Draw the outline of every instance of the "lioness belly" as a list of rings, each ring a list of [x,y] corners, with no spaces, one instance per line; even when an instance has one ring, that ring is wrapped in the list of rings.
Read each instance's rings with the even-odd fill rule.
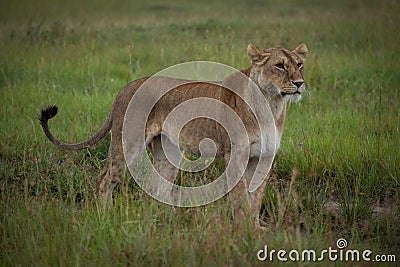
[[[204,118],[197,118],[187,123],[180,131],[178,136],[174,133],[168,132],[168,130],[163,132],[174,144],[179,145],[180,149],[195,155],[207,157],[211,157],[215,156],[219,157],[223,157],[225,153],[230,151],[230,140],[228,134],[220,124],[212,120]]]

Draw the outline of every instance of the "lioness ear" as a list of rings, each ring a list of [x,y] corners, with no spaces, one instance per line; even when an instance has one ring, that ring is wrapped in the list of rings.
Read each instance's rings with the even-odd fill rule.
[[[308,52],[308,50],[307,46],[303,43],[302,43],[296,47],[293,51],[295,53],[300,56],[303,60],[305,60]]]
[[[262,62],[262,61],[265,57],[265,54],[256,46],[252,44],[249,44],[247,48],[247,53],[251,60],[253,64],[256,64]]]

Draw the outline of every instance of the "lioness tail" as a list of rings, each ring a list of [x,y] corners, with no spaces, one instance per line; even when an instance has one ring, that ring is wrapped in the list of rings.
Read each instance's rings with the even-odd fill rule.
[[[73,144],[69,144],[63,143],[58,140],[53,136],[48,127],[48,121],[57,115],[58,110],[57,106],[48,106],[42,110],[39,116],[39,120],[45,134],[50,141],[57,146],[63,149],[72,150],[79,150],[90,147],[96,143],[106,135],[111,129],[112,123],[111,112],[108,116],[105,122],[97,132],[89,139],[81,143]]]

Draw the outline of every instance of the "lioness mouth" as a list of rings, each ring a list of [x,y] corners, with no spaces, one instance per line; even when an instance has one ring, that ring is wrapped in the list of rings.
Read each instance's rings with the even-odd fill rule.
[[[289,95],[300,94],[302,93],[298,90],[292,93],[281,92],[281,95],[284,96]]]

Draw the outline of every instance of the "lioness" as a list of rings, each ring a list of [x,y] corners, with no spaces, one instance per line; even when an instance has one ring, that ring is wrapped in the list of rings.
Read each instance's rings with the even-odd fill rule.
[[[250,158],[244,176],[228,196],[233,206],[235,222],[240,223],[249,216],[253,223],[259,228],[259,215],[267,179],[253,192],[248,191],[249,178],[253,172],[261,153],[259,148],[260,138],[258,126],[254,121],[254,117],[242,99],[232,92],[215,83],[196,82],[181,84],[177,79],[161,77],[158,85],[163,86],[167,83],[171,86],[177,85],[175,89],[170,91],[159,100],[151,112],[146,123],[145,142],[152,154],[155,167],[164,178],[172,182],[175,178],[178,169],[168,161],[161,145],[162,126],[168,114],[178,105],[189,99],[200,97],[207,97],[216,99],[223,102],[235,111],[243,120],[250,139]],[[303,64],[306,58],[308,50],[305,44],[301,44],[292,51],[284,48],[269,48],[263,51],[251,44],[247,48],[247,53],[251,60],[252,65],[241,72],[254,82],[267,100],[271,109],[277,131],[278,148],[284,125],[286,113],[286,101],[299,101],[302,93],[305,89]],[[110,196],[115,185],[119,183],[125,164],[122,141],[122,132],[125,114],[129,103],[137,90],[149,78],[142,78],[127,84],[119,93],[105,122],[97,133],[83,143],[71,144],[62,143],[53,136],[48,127],[48,120],[54,117],[57,113],[57,106],[51,106],[42,110],[39,119],[44,132],[50,141],[62,149],[78,150],[90,147],[96,143],[111,130],[112,137],[107,160],[102,171],[97,178],[97,190],[101,197]],[[199,151],[198,146],[200,141],[207,137],[212,139],[216,144],[218,151],[217,155],[229,161],[230,143],[225,131],[210,119],[201,118],[190,122],[190,126],[181,129],[179,140],[169,140],[174,144],[196,155]],[[153,90],[162,90],[156,86],[148,92],[150,98]],[[246,91],[245,83],[241,88]],[[231,83],[235,78],[229,77]]]

